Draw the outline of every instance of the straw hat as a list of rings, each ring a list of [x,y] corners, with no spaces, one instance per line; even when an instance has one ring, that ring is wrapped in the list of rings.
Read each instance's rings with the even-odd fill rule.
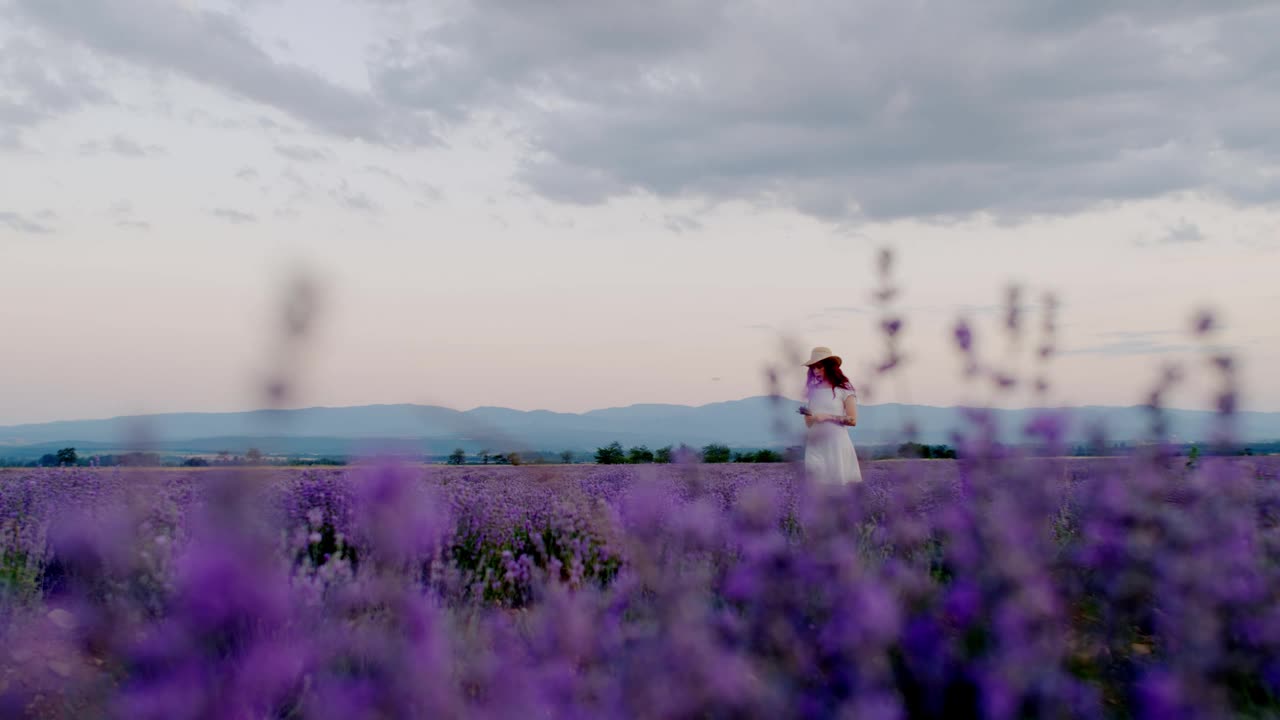
[[[818,346],[812,349],[809,361],[803,364],[810,367],[827,359],[834,359],[836,365],[840,366],[842,362],[841,358],[833,353],[830,348]]]

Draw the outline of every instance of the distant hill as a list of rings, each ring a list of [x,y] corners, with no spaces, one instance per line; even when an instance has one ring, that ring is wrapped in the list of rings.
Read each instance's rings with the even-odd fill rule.
[[[590,450],[616,440],[627,446],[643,444],[653,447],[683,443],[699,446],[718,441],[736,447],[779,447],[797,443],[802,422],[795,412],[798,402],[765,396],[699,406],[648,404],[572,413],[485,407],[462,411],[436,406],[402,404],[221,413],[183,413],[58,422],[0,427],[0,457],[24,456],[75,445],[82,453],[134,448],[176,452],[242,452],[251,445],[268,453],[320,455],[363,452],[389,446],[440,455],[460,446],[470,452],[524,450]],[[856,442],[865,445],[899,442],[904,423],[913,422],[923,443],[945,443],[967,422],[961,408],[888,404],[862,406],[859,427],[851,431]],[[1067,437],[1070,442],[1085,442],[1090,426],[1102,425],[1111,441],[1133,441],[1147,437],[1149,421],[1145,408],[1088,406],[1061,410],[1068,419]],[[1172,439],[1183,442],[1202,441],[1210,437],[1213,413],[1171,409],[1167,414]],[[1260,442],[1280,439],[1280,413],[1240,413],[1238,420],[1241,441]],[[1005,440],[1019,441],[1020,430],[1038,409],[993,410]]]

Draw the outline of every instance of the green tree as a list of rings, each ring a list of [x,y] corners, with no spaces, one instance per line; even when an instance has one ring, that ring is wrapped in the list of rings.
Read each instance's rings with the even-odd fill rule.
[[[751,454],[751,462],[762,463],[779,463],[784,461],[783,455],[775,451],[767,449],[761,449],[756,452]]]
[[[566,464],[572,464],[574,460],[575,453],[570,450],[563,450],[559,455],[561,463]]]
[[[956,459],[955,449],[945,444],[929,445],[912,442],[907,442],[898,446],[896,456],[902,458],[943,459]]]
[[[645,446],[641,446],[633,447],[628,451],[627,462],[631,464],[646,464],[653,463],[655,458],[654,453]]]
[[[491,457],[489,449],[482,449],[479,454],[482,460],[482,464],[488,465],[490,462]]]
[[[702,461],[705,463],[726,463],[730,461],[732,453],[728,446],[720,444],[713,443],[705,446],[702,451]]]
[[[251,464],[257,464],[261,462],[263,458],[262,452],[256,448],[250,448],[246,454],[247,461]]]
[[[463,465],[466,460],[466,454],[463,448],[456,448],[448,457],[448,464],[458,466]]]
[[[626,456],[620,443],[616,441],[605,447],[596,449],[595,460],[597,464],[623,464],[626,460]]]
[[[672,446],[668,445],[657,450],[654,454],[654,462],[658,463],[667,464],[672,463]]]
[[[939,459],[955,459],[958,457],[955,449],[947,445],[937,445],[933,447],[933,457]]]
[[[520,453],[516,452],[510,452],[506,454],[507,462],[515,467],[523,464],[523,459]]]
[[[56,464],[62,466],[72,466],[76,465],[78,458],[75,448],[64,448],[57,451],[55,456]]]

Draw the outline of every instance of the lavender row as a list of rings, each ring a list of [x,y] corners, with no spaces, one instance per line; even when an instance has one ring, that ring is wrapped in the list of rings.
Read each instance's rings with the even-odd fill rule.
[[[1280,673],[1280,497],[1276,458],[1200,462],[1160,457],[1129,460],[997,459],[869,464],[861,486],[819,489],[804,485],[789,466],[434,468],[373,465],[342,470],[178,473],[70,470],[0,473],[0,715],[160,717],[939,717],[1196,717],[1276,713]]]

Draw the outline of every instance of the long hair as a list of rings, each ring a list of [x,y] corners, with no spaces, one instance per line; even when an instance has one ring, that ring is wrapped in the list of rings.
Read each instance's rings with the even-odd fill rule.
[[[853,389],[852,385],[841,369],[839,364],[833,358],[828,358],[809,368],[807,382],[808,387],[817,387],[825,383],[831,386],[834,398],[836,388]]]

